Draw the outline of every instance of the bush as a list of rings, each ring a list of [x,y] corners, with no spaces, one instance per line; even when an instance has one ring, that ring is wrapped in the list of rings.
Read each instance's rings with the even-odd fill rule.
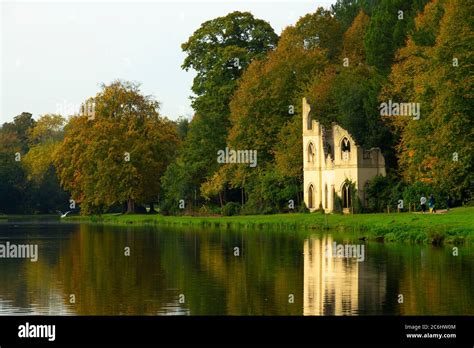
[[[241,215],[256,215],[261,214],[262,210],[258,202],[255,201],[251,195],[248,201],[247,201],[241,209],[240,212]]]
[[[403,198],[403,192],[405,188],[405,185],[401,179],[393,175],[382,176],[378,175],[368,181],[365,189],[367,202],[367,209],[372,212],[385,212],[388,204],[394,211],[398,205],[398,201]],[[405,202],[404,207],[408,207],[409,202]]]
[[[404,202],[404,206],[408,209],[409,205],[415,203],[415,210],[421,210],[420,203],[420,198],[423,193],[428,200],[429,195],[432,191],[431,186],[425,183],[421,182],[417,182],[413,184],[405,187],[402,194]]]
[[[168,200],[163,200],[159,205],[159,213],[166,216],[167,215],[179,215],[183,214],[183,210],[179,209],[178,202],[174,204],[172,204],[172,202]]]
[[[213,205],[203,205],[198,209],[199,214],[204,215],[208,215],[221,214],[221,209],[219,206]]]
[[[240,213],[241,205],[235,202],[229,202],[225,204],[225,206],[220,210],[222,211],[222,215],[226,216],[230,216],[237,215]]]
[[[298,206],[298,209],[297,209],[299,213],[308,213],[310,212],[303,200],[303,202]]]

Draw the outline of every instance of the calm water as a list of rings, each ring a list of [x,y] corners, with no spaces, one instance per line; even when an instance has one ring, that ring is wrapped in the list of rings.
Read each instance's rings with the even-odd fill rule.
[[[134,227],[119,227],[46,223],[0,223],[0,243],[38,244],[39,256],[37,263],[26,259],[0,259],[0,315],[21,314],[76,315],[363,315],[371,314],[406,315],[474,315],[474,247],[459,246],[459,256],[452,256],[452,247],[438,247],[390,243],[360,242],[356,234],[347,234],[293,231],[241,230],[243,231]],[[363,262],[354,257],[334,257],[333,252],[334,244],[355,244],[364,245]],[[398,304],[399,294],[403,295],[404,304]],[[126,246],[130,248],[130,256],[124,256]],[[76,303],[70,303],[70,294],[75,296]],[[331,245],[327,256],[326,245]]]

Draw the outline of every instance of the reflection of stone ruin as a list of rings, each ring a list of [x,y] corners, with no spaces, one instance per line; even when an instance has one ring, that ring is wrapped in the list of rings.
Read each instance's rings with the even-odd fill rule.
[[[332,257],[330,248],[328,258],[326,254],[326,246],[333,243],[332,237],[325,236],[321,239],[313,238],[304,240],[304,315],[343,315],[366,314],[382,314],[386,293],[386,274],[384,270],[378,270],[367,261],[359,262],[353,258],[338,258]],[[363,307],[364,311],[360,312]]]
[[[303,97],[303,159],[304,181],[304,200],[308,208],[313,211],[321,207],[327,212],[333,212],[335,195],[341,196],[343,208],[348,212],[351,206],[350,191],[347,180],[355,184],[361,203],[365,205],[364,187],[367,182],[376,175],[385,175],[385,164],[383,156],[378,148],[366,150],[357,145],[349,133],[338,125],[334,123],[330,128],[326,128],[317,121],[312,119],[311,108],[310,104]]]

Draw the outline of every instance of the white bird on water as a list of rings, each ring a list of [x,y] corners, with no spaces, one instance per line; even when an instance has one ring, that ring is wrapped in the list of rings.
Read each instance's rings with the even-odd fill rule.
[[[68,215],[67,214],[71,212],[72,211],[68,211],[64,213],[60,212],[62,211],[56,211],[60,214],[60,218],[64,218]]]

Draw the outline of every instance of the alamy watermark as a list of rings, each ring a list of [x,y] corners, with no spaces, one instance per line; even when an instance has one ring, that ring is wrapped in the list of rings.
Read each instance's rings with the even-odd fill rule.
[[[257,150],[236,150],[230,149],[226,146],[225,150],[217,150],[217,162],[222,164],[227,163],[232,163],[249,164],[249,166],[253,168],[257,166]]]
[[[386,102],[380,104],[380,116],[406,116],[413,117],[414,120],[419,120],[420,116],[420,103],[403,103],[393,102],[390,99],[387,104]]]
[[[87,116],[89,120],[95,120],[95,110],[96,106],[95,102],[91,100],[87,100],[86,102],[82,103],[71,103],[64,100],[62,103],[56,103],[56,108],[55,113],[65,116],[75,115],[78,114],[82,116]]]
[[[5,244],[0,244],[0,258],[29,258],[31,262],[36,262],[38,259],[38,244],[13,244],[7,241]]]
[[[18,327],[18,338],[46,338],[50,341],[55,341],[56,334],[55,336],[56,329],[55,325],[43,325],[31,324],[27,321],[25,324]]]
[[[363,262],[365,259],[365,246],[362,244],[339,244],[335,242],[331,244],[326,245],[326,249],[325,254],[326,258],[355,258],[359,262]]]

